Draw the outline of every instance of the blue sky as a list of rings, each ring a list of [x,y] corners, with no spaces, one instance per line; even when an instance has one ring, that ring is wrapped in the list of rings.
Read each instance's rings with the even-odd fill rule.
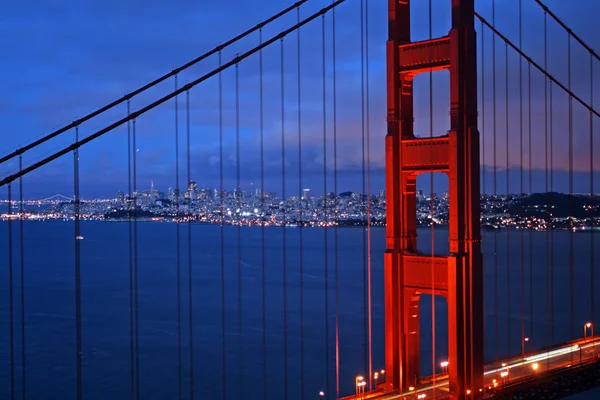
[[[186,62],[293,3],[270,0],[251,2],[236,0],[205,1],[107,0],[103,2],[59,0],[41,3],[28,1],[7,3],[0,14],[1,55],[0,102],[1,150],[4,154],[74,120]],[[292,34],[284,40],[286,194],[295,195],[301,187],[310,187],[314,193],[323,193],[322,20],[318,19],[301,30],[300,74],[298,75],[297,36]],[[359,0],[348,0],[336,10],[338,191],[362,189],[361,42]],[[374,192],[383,188],[383,140],[385,133],[385,53],[387,1],[369,0],[368,79],[371,185]],[[161,189],[175,186],[175,106],[172,100],[137,120],[138,188],[149,188],[152,178]],[[191,178],[212,188],[219,186],[219,115],[217,79],[209,79],[190,92]],[[81,189],[83,197],[112,196],[118,190],[127,191],[127,127],[122,127],[81,149]],[[240,180],[243,189],[260,188],[258,59],[256,55],[239,64],[240,104]],[[281,155],[280,44],[276,44],[263,51],[265,190],[281,192]],[[600,40],[594,33],[600,13],[600,3],[594,0],[547,0],[547,5],[598,52]],[[72,194],[73,157],[69,154],[24,179],[25,197],[41,197],[55,193]],[[234,189],[238,169],[235,136],[235,69],[223,72],[224,166],[224,188]],[[519,191],[519,60],[512,50],[509,54],[509,161],[510,191]],[[497,192],[506,192],[506,132],[504,44],[497,41],[497,165]],[[575,191],[589,191],[589,114],[576,104],[574,114]],[[486,125],[479,123],[486,140],[486,191],[492,191],[492,98],[491,35],[484,31],[485,60],[479,71],[485,80],[486,98],[480,101],[480,117],[485,106]],[[326,85],[327,191],[333,191],[332,22],[330,13],[325,19]],[[543,13],[533,0],[523,0],[523,49],[536,61],[543,64]],[[536,72],[532,73],[532,168],[544,169],[543,77]],[[557,91],[554,106],[554,161],[557,171],[567,167],[567,99]],[[566,34],[549,19],[549,71],[567,85]],[[434,73],[434,135],[443,134],[448,128],[448,92],[447,73]],[[429,77],[423,74],[415,79],[415,132],[429,136]],[[573,41],[572,85],[575,92],[587,101],[590,97],[589,56]],[[518,41],[517,0],[496,0],[496,25],[510,40]],[[433,0],[433,37],[446,34],[450,25],[450,0]],[[180,185],[184,186],[187,179],[185,96],[179,97]],[[414,40],[428,38],[427,1],[415,1],[411,28]],[[80,127],[80,136],[86,136],[127,114],[124,105]],[[23,157],[25,166],[67,145],[74,140],[74,131]],[[131,102],[135,110],[174,89],[174,80],[170,80]],[[178,77],[180,83],[195,79],[219,65],[216,55]],[[222,53],[223,62],[255,46],[260,38],[255,34]],[[263,31],[265,40],[294,24],[298,15],[294,12]],[[298,76],[301,84],[302,182],[298,182]],[[321,0],[310,0],[300,8],[301,17],[306,17],[330,2]],[[491,22],[491,0],[477,1],[477,11]],[[555,189],[567,190],[565,172],[556,171]],[[534,191],[544,190],[543,171],[534,172]],[[1,175],[19,168],[14,162],[0,166]],[[444,191],[446,183],[442,176],[437,181],[435,191]],[[595,98],[600,98],[600,79],[594,79]],[[423,177],[418,186],[425,188],[429,178]],[[600,138],[595,145],[595,153],[600,155]],[[6,188],[0,188],[0,197],[5,198]],[[595,64],[594,75],[600,76],[600,69]],[[525,163],[529,148],[525,142]]]

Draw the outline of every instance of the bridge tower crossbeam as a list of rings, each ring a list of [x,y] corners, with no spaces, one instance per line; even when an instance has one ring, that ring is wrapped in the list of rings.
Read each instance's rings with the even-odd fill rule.
[[[420,369],[419,298],[422,294],[443,295],[448,303],[449,377],[451,397],[458,399],[477,397],[483,385],[483,285],[479,211],[479,134],[477,128],[477,88],[476,37],[474,27],[474,0],[452,0],[452,26],[448,36],[419,42],[410,42],[410,0],[389,0],[389,39],[387,43],[388,127],[386,138],[386,165],[387,225],[384,281],[385,286],[386,384],[391,389],[404,391],[417,383]],[[446,256],[422,255],[417,249],[416,214],[416,176],[429,172],[441,172],[448,175],[450,200],[449,231],[450,253]],[[451,98],[450,128],[446,136],[435,138],[416,138],[413,131],[413,79],[418,73],[449,69]]]

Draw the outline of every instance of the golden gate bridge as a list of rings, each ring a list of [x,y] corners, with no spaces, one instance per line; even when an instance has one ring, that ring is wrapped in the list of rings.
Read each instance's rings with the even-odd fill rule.
[[[218,265],[210,272],[221,284],[211,301],[219,304],[219,324],[207,327],[195,313],[205,305],[194,300],[194,275],[205,260],[193,254],[193,219],[174,225],[174,246],[177,379],[176,398],[206,398],[205,385],[214,398],[302,398],[480,398],[515,394],[540,396],[534,389],[568,376],[583,376],[598,368],[595,297],[597,226],[595,142],[594,69],[600,57],[560,17],[539,0],[521,0],[513,6],[517,32],[503,32],[496,20],[497,2],[491,1],[491,10],[475,10],[474,0],[451,0],[448,34],[435,39],[432,0],[428,5],[428,39],[412,40],[410,0],[388,0],[388,40],[386,44],[387,130],[374,121],[369,67],[377,57],[369,47],[370,1],[338,0],[326,5],[301,0],[204,54],[95,111],[0,158],[10,172],[0,182],[8,200],[7,214],[22,213],[27,178],[71,156],[72,172],[73,198],[59,195],[44,200],[73,200],[75,211],[72,236],[73,262],[73,310],[74,326],[62,334],[76,338],[71,353],[76,371],[71,385],[78,400],[97,389],[84,377],[91,363],[84,360],[86,336],[82,299],[87,293],[81,277],[86,270],[80,217],[81,152],[112,134],[127,137],[118,151],[127,155],[127,237],[128,259],[121,268],[128,271],[127,375],[107,378],[128,382],[127,398],[149,398],[156,387],[141,380],[145,361],[163,354],[141,346],[139,275],[144,269],[142,242],[145,226],[138,222],[139,147],[157,109],[171,113],[175,189],[173,216],[191,214],[191,207],[182,208],[181,180],[192,182],[193,144],[215,141],[213,172],[220,183],[214,211],[224,219],[226,184],[232,184],[241,211],[245,204],[239,190],[245,173],[240,161],[251,153],[260,188],[261,211],[265,216],[267,190],[275,169],[284,204],[290,192],[302,199],[306,174],[319,171],[324,199],[318,211],[324,220],[339,217],[339,191],[345,153],[351,152],[360,160],[356,179],[362,190],[358,202],[365,225],[354,244],[363,248],[353,279],[363,282],[344,298],[361,308],[362,321],[346,329],[360,331],[360,339],[344,343],[342,291],[344,268],[339,254],[349,250],[338,225],[324,225],[320,261],[309,255],[306,228],[300,224],[295,234],[282,230],[274,243],[263,221],[255,253],[260,261],[257,290],[248,305],[244,299],[242,240],[247,233],[239,223],[231,237],[222,224],[215,236],[220,244]],[[24,239],[29,228],[21,219],[8,218],[3,224],[6,256],[1,269],[7,276],[5,313],[8,329],[5,347],[9,399],[26,398],[36,356],[28,353],[27,288],[29,253],[37,250]],[[564,186],[566,194],[589,193],[588,236],[545,229],[542,255],[534,252],[533,236],[526,230],[481,231],[481,214],[507,213],[500,193],[550,194]],[[430,173],[430,191],[434,192],[434,173],[447,175],[449,198],[448,250],[442,254],[433,240],[440,228],[432,224],[429,253],[417,242],[416,177]],[[375,253],[370,219],[373,149],[384,154],[387,220],[384,251]],[[341,27],[335,13],[351,12],[359,26],[360,80],[350,81],[339,53]],[[281,251],[282,324],[276,327],[269,324],[269,278],[265,262],[273,245]],[[543,24],[541,57],[530,56],[523,44],[523,3],[537,4]],[[219,347],[219,357],[212,360],[219,378],[208,385],[194,349],[204,341],[207,328],[220,334],[210,346]],[[449,81],[448,128],[443,136],[435,135],[434,106],[440,85],[433,83],[440,70]],[[555,45],[548,42],[548,25],[557,24],[567,46],[565,81],[548,62]],[[211,116],[211,129],[194,133],[194,100],[200,104],[207,95],[218,104],[218,115]],[[307,306],[315,289],[306,271],[316,263],[322,280],[322,308],[317,329],[314,311]],[[27,157],[34,150],[68,134],[75,142],[36,161]],[[260,331],[260,350],[230,359],[231,346],[244,347],[244,337],[253,329]],[[443,297],[447,305],[447,348],[437,352],[440,318],[436,297]],[[573,84],[574,67],[588,66],[589,95]],[[306,207],[293,212],[284,206],[276,210],[290,227],[311,211]],[[423,337],[421,315],[427,307],[420,297],[431,297],[431,338]],[[378,366],[374,362],[374,329],[381,329],[385,356]],[[422,340],[431,342],[431,375],[422,375]],[[416,109],[413,99],[419,91],[429,98],[428,116]],[[244,319],[244,307],[259,307],[259,320],[253,325]],[[275,360],[270,349],[274,329],[284,343]],[[383,313],[374,319],[372,297],[383,295]],[[102,128],[90,130],[86,124],[103,116],[112,120]],[[580,241],[590,242],[583,262],[575,260]],[[247,126],[256,128],[253,148],[243,138]],[[254,87],[254,99],[241,98],[241,85]],[[258,382],[245,379],[248,368],[260,369]],[[481,210],[482,195],[492,199],[495,210]],[[345,91],[350,83],[361,93],[353,102]],[[316,381],[308,363],[318,359],[320,380]],[[373,280],[375,258],[382,262],[381,279]],[[166,92],[147,100],[142,97],[161,85]],[[347,125],[348,114],[359,115],[360,126]],[[324,330],[318,345],[308,329]],[[254,72],[247,82],[239,73],[244,67]],[[566,220],[574,224],[572,195]],[[577,46],[584,59],[574,60],[571,47]],[[226,322],[235,323],[237,342],[233,339]],[[543,273],[533,274],[533,262],[542,264]],[[228,270],[237,271],[236,280],[226,281]],[[579,187],[580,176],[586,176],[587,192]],[[541,216],[552,227],[552,210]],[[513,91],[519,93],[517,105],[508,100]],[[428,80],[427,91],[419,90],[424,75]],[[271,387],[274,378],[281,383],[276,393]],[[566,187],[555,177],[566,173]],[[541,317],[533,310],[536,304],[545,311]],[[288,250],[291,240],[298,244],[297,251]],[[518,321],[511,317],[515,306],[520,314]],[[310,68],[310,82],[300,72]],[[231,47],[236,51],[230,58],[223,57]],[[226,309],[236,302],[234,317]],[[302,63],[310,53],[317,61]],[[226,295],[231,284],[237,296]],[[113,118],[115,108],[124,116]],[[432,195],[431,216],[436,213]]]

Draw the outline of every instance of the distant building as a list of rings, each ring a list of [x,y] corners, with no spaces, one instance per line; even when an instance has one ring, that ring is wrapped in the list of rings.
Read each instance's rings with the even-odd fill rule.
[[[310,197],[310,189],[303,189],[303,199],[309,199]]]
[[[118,191],[116,196],[117,200],[117,203],[122,204],[124,203],[125,197],[123,192],[122,191]]]

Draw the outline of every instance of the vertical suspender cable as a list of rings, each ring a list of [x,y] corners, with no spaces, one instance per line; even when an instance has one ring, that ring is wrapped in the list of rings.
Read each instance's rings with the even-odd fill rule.
[[[14,366],[14,314],[13,310],[14,306],[13,297],[13,248],[12,225],[12,184],[8,183],[8,188],[8,246],[8,278],[9,314],[9,348],[10,370],[10,395],[11,400],[14,400],[14,377],[15,373]]]
[[[262,341],[263,381],[263,398],[267,399],[267,342],[266,319],[266,293],[265,278],[266,274],[265,267],[265,229],[264,214],[265,210],[264,181],[264,107],[263,103],[264,99],[263,84],[263,52],[261,48],[259,55],[259,85],[260,97],[259,101],[260,125],[260,160],[261,190],[260,194],[261,212],[261,287],[262,300],[261,302],[262,310]],[[262,44],[262,27],[259,31],[259,44]]]
[[[590,129],[589,133],[590,147],[590,222],[591,229],[590,240],[590,292],[591,312],[590,321],[594,321],[595,317],[595,306],[594,287],[595,283],[594,264],[595,255],[594,248],[594,234],[595,230],[594,215],[594,157],[593,122],[594,116],[591,110],[590,113]],[[593,79],[593,57],[590,53],[590,105],[593,109],[594,94]]]
[[[219,195],[220,199],[220,234],[221,252],[220,257],[221,263],[220,267],[221,271],[221,334],[221,363],[222,369],[221,373],[222,395],[222,399],[225,400],[227,391],[226,369],[226,351],[225,296],[225,263],[224,230],[225,217],[224,198],[223,155],[223,101],[222,78],[222,72],[219,72],[218,77],[219,117],[219,149],[220,153],[219,160],[219,167],[220,191]],[[222,64],[222,52],[219,50],[219,68]]]
[[[329,248],[328,243],[328,226],[329,222],[327,204],[328,199],[327,192],[327,135],[326,82],[326,29],[326,22],[325,15],[322,15],[322,81],[323,133],[323,210],[325,224],[324,229],[324,280],[325,294],[324,298],[325,318],[325,378],[325,397],[329,398],[329,306],[329,262],[328,252]]]
[[[550,250],[550,314],[551,320],[550,324],[551,332],[551,344],[555,345],[554,335],[555,331],[554,314],[554,288],[555,284],[554,277],[554,266],[555,262],[554,257],[554,219],[551,210],[550,213],[550,245],[549,243]],[[554,193],[554,172],[553,168],[554,164],[553,159],[553,88],[553,82],[549,82],[549,117],[550,127],[549,131],[550,139],[549,138],[550,146],[550,192]]]
[[[509,90],[508,81],[508,44],[505,42],[505,122],[506,144],[506,191],[507,205],[510,194],[510,176],[509,153],[509,105],[508,94]],[[507,355],[511,356],[511,279],[510,274],[511,264],[510,259],[511,255],[510,250],[511,246],[510,239],[510,227],[507,227],[506,231],[507,245],[506,253],[507,289],[506,299],[507,303]]]
[[[20,218],[19,222],[20,226],[20,290],[21,316],[21,363],[22,385],[22,399],[26,399],[26,359],[25,322],[25,287],[24,282],[25,276],[24,267],[25,269],[24,256],[24,219],[23,196],[23,186],[22,175],[19,178],[19,208]],[[19,155],[19,170],[22,171],[22,155]]]
[[[482,108],[481,117],[481,122],[482,158],[481,166],[482,171],[482,190],[483,196],[486,200],[484,204],[484,215],[489,213],[487,207],[489,203],[487,200],[486,181],[486,153],[485,136],[486,138],[485,129],[486,129],[485,106],[486,101],[485,92],[485,43],[484,34],[485,30],[483,22],[481,22],[481,100],[481,110]],[[486,296],[483,296],[484,308],[483,306],[484,314],[483,312],[484,324],[484,333],[487,329],[487,305]],[[485,222],[484,228],[482,231],[482,243],[487,246],[486,236],[487,226],[487,222]],[[486,278],[485,270],[486,264],[485,257],[482,257],[483,263],[484,290],[485,288],[485,276]],[[481,251],[485,254],[485,250]]]
[[[139,357],[139,301],[138,278],[138,227],[137,220],[138,216],[137,209],[137,149],[136,120],[135,117],[132,121],[132,140],[133,146],[132,150],[133,154],[133,204],[134,208],[133,215],[133,232],[134,254],[134,282],[135,312],[135,359],[136,391],[136,400],[140,400],[140,370],[139,366],[140,362]]]
[[[299,225],[299,273],[300,299],[300,383],[301,399],[304,399],[305,386],[304,383],[305,374],[304,367],[305,363],[304,358],[304,314],[303,261],[303,230],[304,220],[303,215],[302,176],[302,138],[301,103],[301,51],[300,28],[297,31],[297,66],[298,72],[297,76],[298,126],[298,193],[300,201],[299,214],[300,221]],[[300,22],[300,6],[297,7],[297,21]]]
[[[531,63],[528,61],[528,149],[529,189],[529,193],[533,194],[532,183],[532,124],[531,117],[532,113],[531,102]],[[530,337],[533,337],[533,269],[533,240],[532,227],[529,233],[529,304],[530,308],[529,319],[530,326],[529,333]],[[547,142],[546,144],[546,158],[547,156]],[[544,107],[547,113],[547,106]]]
[[[175,112],[175,173],[176,185],[176,215],[175,219],[176,231],[176,263],[177,285],[177,348],[178,370],[178,394],[180,400],[183,398],[182,375],[182,354],[181,339],[182,335],[181,330],[181,289],[180,236],[180,203],[179,166],[179,141],[178,96],[175,96],[174,100]],[[174,90],[178,90],[178,76],[174,75]]]
[[[362,226],[363,272],[363,370],[368,372],[368,366],[367,317],[367,260],[366,247],[367,241],[365,225],[366,223],[364,202],[364,198],[366,190],[365,171],[365,83],[364,62],[365,64],[364,49],[364,0],[360,0],[360,42],[361,64],[360,68],[361,76],[361,154],[362,158],[361,171],[362,175],[361,206]],[[369,375],[368,383],[371,388],[371,377]]]
[[[497,160],[496,141],[497,137],[496,128],[497,127],[496,120],[496,48],[495,44],[497,38],[493,35],[492,46],[492,67],[493,83],[492,87],[493,107],[493,146],[494,150],[493,155],[493,169],[494,173],[493,177],[494,205],[494,220],[496,220],[497,206]],[[494,280],[495,330],[495,349],[496,361],[499,357],[499,343],[498,302],[498,269],[497,228],[494,231]],[[492,0],[492,25],[495,26],[495,1]]]
[[[132,202],[132,166],[131,157],[132,153],[131,136],[131,122],[127,121],[127,126],[128,144],[127,142],[128,174],[128,195],[127,202],[129,253],[129,302],[130,336],[130,385],[131,399],[135,399],[135,367],[134,334],[134,314],[133,277],[133,242],[132,219],[131,200]],[[127,115],[130,116],[130,100],[127,100]]]
[[[337,180],[338,176],[337,163],[337,100],[336,55],[336,9],[333,7],[332,14],[332,70],[333,92],[333,141],[334,175],[334,242],[335,283],[335,354],[336,398],[340,398],[340,383],[339,368],[340,364],[339,343],[339,266],[338,247],[339,243],[338,228],[338,184]]]
[[[365,55],[366,59],[365,64],[366,116],[366,146],[367,168],[367,310],[368,332],[368,352],[369,356],[368,363],[369,378],[372,386],[373,373],[372,368],[372,332],[371,287],[371,182],[370,159],[370,107],[369,74],[369,1],[365,0]]]
[[[240,179],[240,110],[239,63],[235,63],[235,107],[236,151],[236,185],[238,206],[237,221],[237,267],[238,311],[238,334],[239,362],[238,362],[240,378],[240,399],[243,395],[244,387],[244,348],[242,339],[244,331],[243,326],[242,303],[242,292],[243,294],[242,279],[241,248],[241,227],[243,222],[241,217],[243,212],[242,207],[242,195]]]
[[[519,57],[519,129],[520,139],[519,143],[520,151],[520,189],[519,198],[523,200],[524,190],[524,175],[523,152],[523,62],[523,57]],[[520,234],[521,278],[521,356],[524,357],[525,347],[525,268],[524,229],[520,229]],[[519,0],[519,10],[518,14],[519,26],[519,49],[522,50],[522,0]]]
[[[571,219],[570,221],[569,244],[569,281],[570,291],[569,295],[570,301],[570,340],[574,340],[574,284],[574,238],[573,201],[573,108],[572,97],[569,93],[568,106],[568,122],[569,126],[568,130],[569,148],[569,207]],[[571,35],[568,33],[568,88],[571,92]],[[573,358],[573,354],[571,352],[571,358]]]
[[[432,332],[431,336],[432,344],[432,374],[434,382],[432,398],[435,398],[436,392],[435,388],[436,374],[436,336],[435,313],[435,238],[435,226],[434,217],[435,207],[433,195],[434,189],[434,174],[430,172],[430,205],[431,227],[431,275],[432,273],[431,286],[432,291],[431,296],[431,314]],[[429,136],[431,140],[433,137],[433,69],[430,69],[429,74]],[[428,22],[429,30],[429,40],[433,40],[432,31],[432,0],[429,0],[428,5],[429,18]],[[430,59],[433,59],[433,55],[430,46]],[[431,152],[431,156],[433,156],[433,146],[430,146]]]
[[[82,359],[81,326],[81,282],[80,259],[80,214],[79,179],[79,151],[77,147],[73,152],[74,156],[74,191],[75,195],[74,202],[74,232],[75,238],[74,242],[75,252],[75,296],[76,308],[75,312],[76,322],[76,354],[77,376],[77,399],[81,400],[83,396],[82,389]],[[75,142],[78,142],[78,136],[79,127],[75,126]]]
[[[194,400],[194,356],[193,323],[193,286],[192,263],[192,227],[191,222],[192,218],[191,205],[191,201],[188,210],[187,233],[188,251],[188,313],[189,325],[188,329],[189,339],[190,366],[189,371],[189,383],[190,399]],[[186,125],[187,147],[187,181],[191,182],[191,158],[190,149],[191,145],[190,140],[191,127],[190,126],[190,93],[188,89],[186,92]]]
[[[287,363],[288,359],[287,352],[288,343],[287,322],[287,242],[286,223],[287,215],[286,211],[287,203],[286,197],[285,168],[285,82],[284,59],[284,41],[282,37],[280,43],[281,87],[281,139],[282,173],[282,201],[283,207],[282,211],[283,227],[282,231],[283,249],[283,311],[284,356],[284,399],[287,400],[288,396],[288,368]]]
[[[550,277],[550,230],[552,229],[551,216],[551,212],[547,211],[545,217],[547,219],[546,223],[545,238],[546,242],[545,245],[546,257],[545,256],[546,266],[546,346],[553,345],[553,339],[548,344],[548,340],[552,337],[551,308]],[[545,146],[545,190],[546,204],[549,205],[549,152],[552,148],[549,148],[548,123],[548,118],[552,116],[548,112],[549,103],[548,100],[548,90],[549,84],[547,76],[544,75],[544,116]],[[548,70],[547,57],[548,50],[547,45],[547,14],[544,12],[544,70]],[[531,124],[530,126],[530,136],[531,134]],[[530,178],[530,188],[531,186],[531,176]],[[531,275],[530,280],[534,279]],[[530,100],[530,109],[531,107],[531,98]],[[531,121],[531,112],[529,118]],[[531,80],[531,76],[528,78]],[[549,367],[549,359],[548,364]]]

